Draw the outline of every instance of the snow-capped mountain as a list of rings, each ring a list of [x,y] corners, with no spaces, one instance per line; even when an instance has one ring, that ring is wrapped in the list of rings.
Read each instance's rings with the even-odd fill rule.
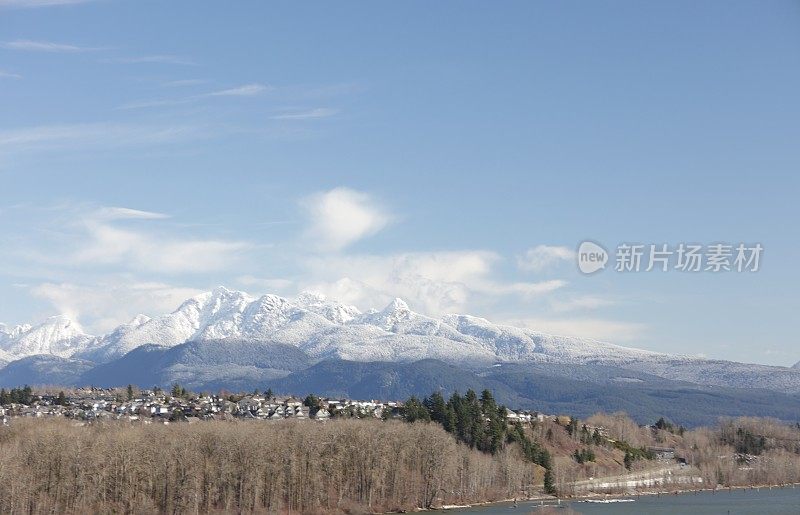
[[[27,356],[41,354],[48,354],[63,357],[67,357],[90,347],[96,341],[94,337],[85,333],[79,324],[65,315],[57,315],[49,318],[37,326],[17,326],[9,330],[4,325],[0,327],[0,349],[15,359]]]
[[[35,327],[1,328],[0,349],[7,353],[9,360],[39,354],[48,354],[64,357],[73,356],[98,362],[104,362],[117,358],[142,345],[153,344],[170,347],[189,341],[225,340],[263,341],[295,345],[315,359],[338,358],[360,361],[409,361],[426,358],[436,358],[452,362],[537,361],[620,361],[658,357],[665,355],[583,339],[559,337],[512,327],[497,325],[483,319],[466,315],[448,315],[438,320],[412,311],[404,301],[397,298],[382,310],[363,313],[354,307],[330,300],[319,294],[303,293],[293,301],[273,294],[255,298],[245,293],[220,287],[187,300],[171,313],[151,319],[142,315],[106,334],[96,337],[85,334],[77,323],[64,316],[53,317]]]
[[[0,327],[0,365],[25,357],[41,354],[104,363],[117,359],[144,345],[156,345],[169,348],[192,341],[209,342],[223,346],[228,342],[259,342],[296,347],[312,360],[339,359],[366,362],[409,362],[429,358],[460,365],[485,365],[499,362],[519,363],[602,364],[626,367],[673,379],[713,385],[768,388],[800,392],[800,369],[752,365],[665,354],[615,345],[590,339],[558,336],[527,329],[497,324],[475,316],[454,314],[435,319],[415,312],[402,299],[396,299],[383,309],[363,313],[354,307],[327,299],[320,294],[304,293],[292,300],[272,294],[258,297],[220,287],[184,301],[174,312],[150,319],[142,314],[104,335],[92,336],[85,333],[78,323],[64,316],[52,317],[37,326]]]

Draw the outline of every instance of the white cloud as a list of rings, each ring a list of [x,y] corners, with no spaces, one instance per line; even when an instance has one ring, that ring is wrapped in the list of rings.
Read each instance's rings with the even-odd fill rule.
[[[594,318],[577,318],[561,319],[539,318],[506,318],[503,323],[518,327],[522,327],[550,334],[596,339],[616,343],[639,341],[646,331],[646,326],[642,324]]]
[[[575,254],[573,250],[562,246],[556,246],[540,245],[530,249],[522,256],[518,256],[517,261],[519,268],[526,271],[540,272],[554,266],[563,261],[574,260]]]
[[[126,268],[165,273],[194,273],[225,269],[235,265],[239,260],[243,252],[251,248],[250,244],[244,242],[204,239],[181,238],[168,234],[161,234],[143,229],[122,228],[101,217],[91,217],[84,220],[85,233],[78,249],[66,258],[74,265],[118,265]]]
[[[19,79],[23,78],[22,77],[21,75],[15,73],[9,72],[2,70],[0,70],[0,78]]]
[[[140,314],[155,316],[172,311],[188,298],[202,292],[198,289],[153,282],[137,282],[125,277],[118,277],[110,281],[87,285],[66,282],[60,283],[48,282],[32,287],[30,291],[33,296],[46,300],[61,314],[65,314],[84,323],[87,329],[97,334],[104,333]]]
[[[492,278],[495,265],[501,258],[491,251],[457,251],[403,253],[384,256],[365,255],[349,256],[324,256],[315,258],[307,262],[307,270],[304,276],[305,283],[299,285],[300,289],[318,290],[329,296],[365,309],[383,305],[395,297],[400,297],[408,301],[410,305],[421,312],[434,316],[447,313],[469,311],[477,305],[489,305],[507,296],[528,299],[548,293],[564,286],[565,282],[556,280],[537,283],[505,283]]]
[[[86,47],[69,44],[56,43],[45,41],[23,40],[15,40],[2,43],[3,48],[14,50],[65,53],[73,53],[99,50],[99,48]]]
[[[192,236],[187,229],[164,221],[169,218],[166,214],[123,207],[110,207],[94,208],[90,206],[68,204],[54,209],[48,215],[47,232],[31,232],[40,235],[28,246],[23,239],[15,249],[16,260],[25,262],[28,269],[35,265],[47,266],[53,274],[68,271],[71,276],[80,273],[95,274],[145,272],[149,274],[173,275],[233,270],[240,265],[246,254],[254,248],[254,244],[244,241]]]
[[[253,83],[233,88],[207,93],[203,96],[213,97],[222,96],[254,96],[273,89],[272,87],[263,84]]]
[[[340,250],[361,239],[373,235],[383,229],[391,220],[390,216],[369,194],[341,187],[325,192],[317,193],[304,199],[301,203],[309,218],[309,227],[306,234],[314,243],[316,247],[322,250]]]
[[[121,207],[104,207],[97,210],[94,215],[95,218],[104,220],[131,219],[152,220],[169,218],[169,215],[164,214]]]
[[[299,120],[318,119],[330,117],[335,115],[340,111],[330,108],[316,108],[311,110],[291,112],[271,116],[270,118],[274,120]]]
[[[489,282],[484,290],[485,292],[497,295],[504,294],[517,294],[528,299],[546,294],[562,288],[568,284],[563,280],[548,280],[544,281],[531,283],[523,282],[502,283],[494,282]]]

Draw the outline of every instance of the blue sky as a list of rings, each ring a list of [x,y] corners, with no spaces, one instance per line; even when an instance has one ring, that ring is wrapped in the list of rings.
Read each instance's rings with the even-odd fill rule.
[[[506,2],[489,7],[479,2],[312,4],[105,0],[0,0],[0,321],[28,323],[62,311],[74,315],[91,331],[104,331],[140,312],[156,314],[174,309],[184,297],[220,284],[258,294],[319,290],[363,308],[377,307],[400,295],[416,310],[434,315],[457,310],[552,332],[592,337],[653,350],[784,365],[800,360],[794,318],[798,307],[797,232],[800,159],[800,5],[796,2]],[[765,250],[758,273],[579,273],[568,253],[586,238],[613,248],[619,243],[760,242]]]

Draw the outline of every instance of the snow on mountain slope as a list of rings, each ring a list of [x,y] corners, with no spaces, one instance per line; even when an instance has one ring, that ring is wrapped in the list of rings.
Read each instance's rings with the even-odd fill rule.
[[[414,312],[401,299],[396,299],[382,310],[363,313],[354,307],[330,300],[319,294],[303,293],[293,301],[273,294],[255,298],[244,293],[220,287],[188,299],[171,313],[150,319],[142,315],[99,338],[86,335],[77,323],[65,317],[54,317],[36,327],[0,328],[0,360],[9,360],[36,354],[47,354],[107,362],[146,344],[173,347],[188,341],[233,340],[286,344],[298,347],[314,359],[338,358],[361,361],[412,361],[427,358],[435,358],[450,362],[483,364],[499,361],[513,362],[624,363],[631,361],[666,361],[676,357],[584,339],[554,336],[529,330],[495,324],[487,320],[467,315],[450,315],[437,319]]]
[[[685,381],[698,384],[742,388],[756,388],[773,390],[793,394],[800,394],[800,370],[792,367],[782,367],[754,364],[750,364],[719,360],[703,359],[677,359],[673,355],[665,359],[645,361],[632,361],[623,365],[629,369],[644,372],[673,380]]]
[[[295,301],[269,294],[256,299],[221,287],[187,300],[175,312],[135,325],[127,325],[102,338],[102,348],[79,355],[84,358],[105,361],[121,356],[140,345],[151,344],[174,346],[187,341],[238,339],[275,342],[297,346],[315,359],[338,358],[362,361],[409,361],[426,358],[442,359],[450,362],[537,361],[553,360],[579,362],[602,361],[617,362],[621,360],[656,358],[665,355],[621,347],[590,340],[552,336],[532,331],[494,324],[484,319],[465,315],[450,315],[437,319],[414,313],[402,299],[396,299],[380,311],[361,312],[354,307],[329,300],[319,294],[303,293]]]
[[[558,336],[495,323],[471,315],[449,315],[436,319],[412,311],[404,301],[396,299],[383,309],[363,313],[354,307],[330,300],[319,294],[305,293],[292,300],[275,295],[265,295],[258,298],[220,287],[184,301],[174,312],[150,319],[142,315],[104,335],[95,337],[85,333],[78,323],[65,316],[52,317],[36,327],[0,325],[0,367],[21,358],[41,354],[104,363],[114,360],[146,344],[169,348],[192,341],[221,346],[218,357],[237,352],[234,342],[271,344],[262,348],[280,349],[292,346],[307,354],[311,360],[340,359],[367,362],[409,362],[429,358],[465,365],[485,365],[497,362],[563,364],[595,364],[619,366],[668,378],[709,385],[772,389],[800,393],[800,365],[791,368],[754,365],[665,354],[619,346],[590,339]]]
[[[0,346],[8,340],[17,338],[22,334],[30,330],[31,326],[26,324],[24,325],[19,325],[12,327],[7,326],[6,324],[0,323]]]
[[[402,299],[395,299],[381,311],[375,311],[356,317],[349,323],[353,324],[377,327],[387,332],[402,335],[434,336],[472,345],[479,343],[469,336],[460,332],[455,328],[444,321],[435,319],[413,312]]]
[[[519,361],[553,361],[579,363],[598,362],[622,363],[632,360],[661,360],[671,356],[665,354],[638,349],[619,346],[591,339],[559,336],[515,327],[495,324],[485,319],[467,315],[445,315],[441,321],[463,334],[482,342],[494,349],[498,360],[514,362]]]
[[[9,354],[6,351],[0,350],[0,368],[1,368],[18,358]]]
[[[335,324],[343,325],[349,322],[362,313],[355,307],[328,300],[324,295],[314,292],[303,292],[296,298],[295,303],[298,307],[306,310],[321,316]]]
[[[41,354],[47,354],[62,357],[67,357],[79,351],[85,350],[95,342],[95,337],[84,333],[80,325],[65,315],[51,317],[35,327],[25,326],[19,326],[8,332],[2,342],[2,350],[13,357],[17,358]]]
[[[90,353],[86,353],[81,357],[98,359],[102,361],[120,356],[144,344],[155,344],[171,346],[197,339],[213,339],[237,336],[243,312],[253,299],[241,292],[236,292],[220,287],[212,291],[204,293],[186,300],[176,311],[153,319],[139,319],[137,324],[129,324],[116,330],[102,339],[103,347]]]

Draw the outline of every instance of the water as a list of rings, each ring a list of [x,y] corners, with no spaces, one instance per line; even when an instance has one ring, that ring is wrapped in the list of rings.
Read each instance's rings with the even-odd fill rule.
[[[451,510],[447,513],[461,513],[477,515],[505,515],[546,513],[611,514],[615,515],[638,514],[661,514],[676,515],[680,514],[721,515],[731,514],[754,515],[800,514],[800,488],[785,487],[769,489],[687,493],[676,495],[662,494],[661,496],[621,497],[621,499],[634,499],[634,502],[624,502],[601,504],[572,501],[561,502],[561,507],[541,508],[539,502],[521,502],[515,508],[512,503],[502,503],[466,509]]]

